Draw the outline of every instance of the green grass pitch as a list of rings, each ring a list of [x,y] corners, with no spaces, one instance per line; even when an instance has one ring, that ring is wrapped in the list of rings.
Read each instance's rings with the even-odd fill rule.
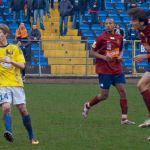
[[[98,85],[92,84],[26,84],[25,89],[27,97],[27,103],[28,109],[32,118],[33,127],[40,142],[40,145],[31,145],[28,140],[26,132],[22,124],[21,118],[18,112],[14,106],[12,110],[13,119],[13,123],[14,143],[8,143],[3,137],[3,133],[4,129],[2,119],[0,122],[0,150],[149,150],[150,142],[146,140],[146,136],[150,136],[150,129],[141,129],[136,127],[141,123],[147,118],[147,111],[143,101],[135,85],[131,84],[127,84],[127,92],[129,109],[129,119],[130,119],[136,122],[136,125],[126,126],[128,125],[120,125],[120,111],[119,96],[114,87],[112,87],[110,91],[109,97],[105,102],[100,103],[91,110],[87,119],[83,119],[81,115],[82,107],[85,102],[90,99],[98,93],[99,89]]]

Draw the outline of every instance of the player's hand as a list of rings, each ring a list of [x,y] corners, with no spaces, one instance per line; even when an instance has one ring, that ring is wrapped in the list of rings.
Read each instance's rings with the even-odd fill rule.
[[[134,61],[136,62],[140,62],[147,58],[147,55],[143,54],[139,55],[138,55],[134,57]]]
[[[103,58],[105,61],[109,61],[108,62],[113,60],[112,57],[108,56],[104,56]]]
[[[11,63],[12,63],[12,59],[8,56],[3,57],[0,61],[0,62]]]

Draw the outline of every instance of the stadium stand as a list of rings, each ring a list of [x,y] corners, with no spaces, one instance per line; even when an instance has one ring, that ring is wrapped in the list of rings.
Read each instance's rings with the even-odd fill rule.
[[[88,58],[90,48],[95,38],[105,30],[104,26],[104,22],[108,16],[112,17],[121,28],[125,30],[126,34],[128,29],[128,24],[130,23],[130,19],[126,12],[124,4],[119,0],[105,0],[105,10],[98,12],[98,16],[99,24],[92,24],[91,19],[91,14],[86,10],[83,16],[82,24],[77,17],[76,21],[78,29],[72,29],[72,23],[69,17],[68,27],[68,31],[67,36],[59,36],[59,14],[57,8],[59,3],[55,3],[55,9],[50,9],[51,13],[51,18],[44,16],[44,20],[45,30],[40,30],[42,35],[42,43],[32,43],[31,48],[32,56],[32,60],[28,67],[27,72],[32,74],[39,73],[37,70],[42,69],[41,73],[51,73],[51,75],[95,75],[95,70],[94,61],[92,58]],[[13,23],[13,19],[12,14],[9,13],[8,1],[4,0],[4,5],[0,5],[0,9],[3,9],[3,13],[0,17],[0,22],[4,22],[8,24],[10,28],[11,32],[9,42],[13,43],[15,32],[18,25],[17,23]],[[123,60],[123,64],[125,73],[129,74],[133,73],[132,69],[133,65],[132,59],[133,51],[133,45],[127,42],[124,46]],[[139,63],[135,64],[137,72],[142,72],[146,66],[146,62],[142,62],[144,63]],[[150,6],[150,0],[145,3],[141,3],[140,6],[148,10]],[[28,31],[31,29],[30,25],[27,21],[25,17],[24,18],[25,25]],[[37,27],[40,27],[39,23]]]

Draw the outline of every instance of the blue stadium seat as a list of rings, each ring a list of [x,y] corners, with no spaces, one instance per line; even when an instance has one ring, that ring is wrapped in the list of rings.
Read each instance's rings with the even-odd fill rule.
[[[80,24],[79,27],[80,30],[89,30],[90,29],[88,24]]]
[[[103,16],[106,17],[107,15],[106,11],[99,11],[98,15],[99,17]]]
[[[98,24],[93,24],[91,27],[92,30],[102,30],[102,27]]]
[[[104,31],[100,30],[102,31],[96,31],[95,33],[96,38],[97,37]]]
[[[41,57],[45,57],[44,56],[43,52],[39,51],[35,51],[33,54],[33,57],[37,58]]]
[[[31,46],[31,50],[40,51],[41,50],[40,45],[39,43],[32,43]]]
[[[16,30],[18,28],[18,24],[16,23],[10,23],[9,26],[10,30]]]
[[[107,15],[110,17],[115,17],[113,16],[117,17],[118,16],[116,12],[114,13],[115,12],[111,12]]]
[[[131,20],[130,17],[123,17],[123,22],[126,23],[130,23]]]
[[[87,31],[82,33],[84,37],[94,37],[94,35],[92,31]]]
[[[48,62],[46,58],[42,57],[44,58],[40,58],[37,62],[37,65],[48,66]]]
[[[111,3],[105,3],[105,6],[106,10],[113,10],[114,9]]]
[[[112,3],[121,3],[121,0],[111,0]]]
[[[132,73],[133,69],[132,71],[133,67],[133,63],[132,59],[124,59],[123,62],[123,70],[125,74],[132,74]]]
[[[132,59],[125,59],[123,62],[124,66],[132,66],[133,64],[133,63]]]
[[[88,45],[89,44],[93,44],[93,43],[95,40],[95,38],[93,37],[88,37],[87,40]]]
[[[48,66],[48,62],[46,58],[42,57],[44,58],[36,59],[32,59],[31,61],[31,65],[36,66],[40,65],[43,66]]]
[[[25,26],[27,30],[30,30],[31,28],[30,24],[26,23],[25,22]]]
[[[3,23],[4,21],[3,17],[1,15],[0,17],[0,23]]]
[[[6,18],[6,22],[8,23],[12,23],[13,21],[13,17],[10,15],[9,14]]]
[[[148,65],[147,61],[144,61],[136,63],[136,70],[138,73],[142,73],[146,71],[144,70],[146,70]]]
[[[127,12],[120,12],[119,16],[120,15],[122,17],[128,17],[128,16]]]
[[[107,21],[106,20],[106,17],[105,16],[101,16],[99,19],[103,22]]]
[[[123,4],[121,3],[116,3],[115,6],[116,9],[119,10],[125,10],[125,8]]]
[[[13,43],[13,39],[7,39],[8,43]]]

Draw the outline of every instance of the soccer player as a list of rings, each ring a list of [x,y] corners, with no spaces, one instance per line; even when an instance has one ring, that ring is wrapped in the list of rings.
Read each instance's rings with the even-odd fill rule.
[[[115,86],[120,96],[120,104],[122,113],[121,116],[121,124],[125,124],[130,125],[130,124],[134,124],[136,123],[129,120],[128,121],[127,110],[128,106],[127,105],[127,100],[125,88],[125,77],[123,73],[123,70],[120,59],[121,59],[123,41],[123,37],[115,32],[115,23],[113,19],[111,18],[107,18],[106,21],[105,25],[106,29],[95,41],[92,46],[92,50],[90,54],[92,56],[96,58],[96,73],[98,74],[99,84],[99,85],[101,89],[100,93],[93,98],[89,101],[84,104],[82,115],[86,118],[90,109],[95,105],[100,102],[107,99],[109,93],[109,89],[111,85]]]
[[[128,13],[131,17],[131,20],[132,28],[137,30],[139,31],[139,35],[141,40],[141,43],[144,47],[147,52],[147,54],[141,54],[134,57],[134,61],[139,62],[145,59],[148,60],[148,65],[147,70],[139,81],[137,85],[138,88],[140,92],[143,97],[144,101],[148,111],[149,115],[147,120],[144,120],[146,121],[138,126],[142,128],[145,127],[149,127],[150,125],[150,24],[148,23],[148,19],[149,15],[146,11],[140,8],[133,8],[129,10]],[[148,139],[150,140],[150,136]]]
[[[7,36],[9,32],[9,30],[8,26],[4,24],[0,24],[0,104],[2,108],[3,112],[3,118],[6,131],[4,132],[4,136],[9,142],[13,142],[14,138],[13,137],[12,130],[11,111],[11,103],[15,104],[21,114],[23,123],[28,133],[29,139],[32,144],[37,144],[40,142],[39,141],[35,139],[32,129],[31,120],[26,106],[25,95],[23,87],[23,84],[20,71],[25,68],[25,60],[22,52],[20,48],[16,45],[7,43]]]

